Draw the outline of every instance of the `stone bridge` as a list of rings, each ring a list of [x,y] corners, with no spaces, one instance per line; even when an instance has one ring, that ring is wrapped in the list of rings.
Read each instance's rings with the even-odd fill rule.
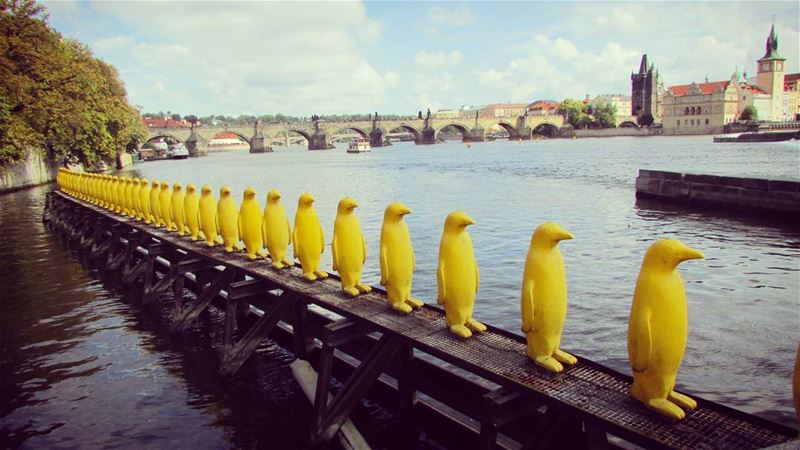
[[[250,151],[255,153],[271,151],[271,145],[283,145],[301,138],[308,142],[309,151],[333,148],[332,142],[336,136],[345,133],[354,133],[370,140],[371,147],[379,147],[391,145],[388,138],[390,133],[410,133],[414,138],[415,144],[436,144],[438,133],[448,126],[460,133],[464,142],[476,142],[485,141],[487,130],[502,129],[508,134],[510,140],[529,139],[535,135],[552,137],[557,135],[564,123],[562,116],[521,116],[516,118],[494,118],[448,119],[427,118],[408,120],[383,120],[379,118],[369,121],[335,122],[318,121],[290,124],[257,124],[223,127],[204,126],[192,128],[149,129],[148,142],[158,138],[169,137],[186,144],[192,154],[196,153],[199,147],[207,145],[208,141],[223,133],[234,134],[250,145]]]

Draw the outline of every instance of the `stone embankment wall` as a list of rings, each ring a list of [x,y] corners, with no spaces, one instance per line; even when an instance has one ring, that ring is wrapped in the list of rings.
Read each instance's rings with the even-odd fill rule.
[[[639,136],[653,136],[662,134],[662,128],[630,128],[625,127],[621,128],[595,129],[578,129],[574,130],[574,136],[578,138],[599,137]]]
[[[686,126],[687,127],[667,128],[663,129],[663,135],[698,135],[721,134],[725,133],[723,126],[702,126],[698,127]]]
[[[9,165],[5,167],[0,167],[0,193],[9,192],[50,182],[54,180],[58,172],[59,164],[46,158],[38,151],[31,150],[28,155],[25,161]]]
[[[769,214],[777,217],[800,218],[800,181],[775,180],[708,175],[658,171],[640,169],[636,184],[636,197],[656,198],[679,203],[733,210],[739,212],[753,214]]]

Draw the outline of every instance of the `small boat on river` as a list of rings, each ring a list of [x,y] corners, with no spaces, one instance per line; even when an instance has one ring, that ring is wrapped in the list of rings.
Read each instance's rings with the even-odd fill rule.
[[[371,148],[370,141],[365,138],[357,138],[350,141],[347,151],[347,153],[357,153],[370,152]]]

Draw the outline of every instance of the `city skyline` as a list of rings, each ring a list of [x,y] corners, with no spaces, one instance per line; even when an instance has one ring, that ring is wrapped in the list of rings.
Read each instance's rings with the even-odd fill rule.
[[[755,75],[754,62],[763,51],[763,38],[774,20],[788,72],[798,72],[798,5],[794,2],[760,3],[375,3],[314,3],[48,2],[49,22],[66,37],[76,38],[88,45],[97,56],[116,66],[128,90],[129,101],[149,112],[168,110],[186,115],[282,113],[296,115],[351,113],[366,111],[407,114],[423,109],[457,108],[461,105],[571,98],[611,93],[630,94],[630,73],[636,70],[643,52],[647,52],[668,85],[727,79],[736,68]]]

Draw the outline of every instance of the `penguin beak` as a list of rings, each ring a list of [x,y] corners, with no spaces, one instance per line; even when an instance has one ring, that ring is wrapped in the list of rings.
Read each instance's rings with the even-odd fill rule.
[[[703,253],[687,246],[683,250],[681,256],[681,261],[696,259],[704,259],[705,257]]]
[[[470,217],[468,216],[467,215],[464,219],[464,227],[476,224],[476,221]]]
[[[410,208],[403,206],[404,207],[400,208],[399,213],[400,216],[404,216],[412,213],[412,210]]]
[[[558,234],[556,238],[557,238],[557,241],[568,240],[570,240],[574,239],[574,235],[571,233],[565,230],[561,230]]]

